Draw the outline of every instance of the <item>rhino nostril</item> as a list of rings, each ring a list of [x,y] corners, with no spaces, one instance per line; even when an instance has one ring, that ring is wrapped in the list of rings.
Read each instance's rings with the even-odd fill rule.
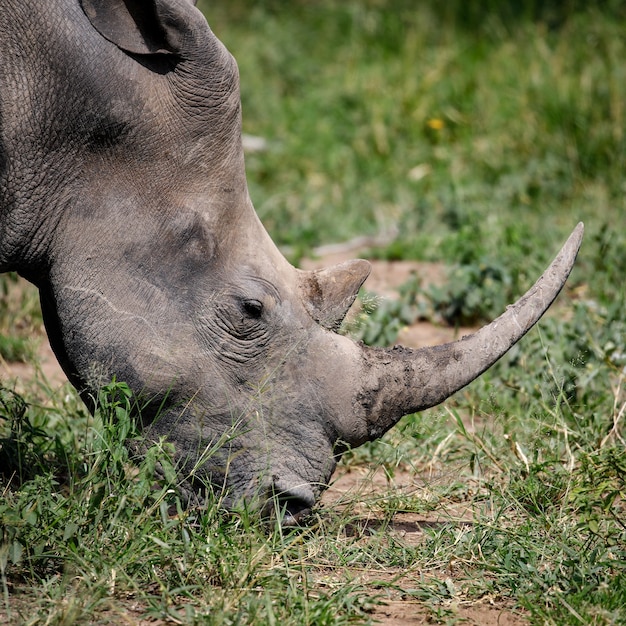
[[[302,487],[290,489],[279,489],[274,484],[272,496],[270,500],[273,511],[283,527],[293,527],[303,525],[311,514],[311,510],[315,502],[314,496],[310,489]]]
[[[284,527],[288,527],[299,526],[305,524],[307,519],[311,514],[311,507],[305,502],[298,499],[291,498],[281,502],[281,499],[278,500],[281,505],[279,509],[282,515],[281,524]]]

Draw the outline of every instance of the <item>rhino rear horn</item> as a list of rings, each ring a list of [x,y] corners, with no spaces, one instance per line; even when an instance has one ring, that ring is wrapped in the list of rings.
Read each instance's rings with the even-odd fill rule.
[[[83,10],[96,30],[105,38],[127,52],[138,54],[171,54],[184,56],[185,40],[189,40],[189,35],[198,20],[203,20],[202,15],[191,6],[197,3],[192,0],[80,0]]]
[[[337,330],[355,299],[362,284],[370,274],[371,267],[368,261],[356,259],[332,267],[314,271],[302,272],[300,276],[300,290],[305,307],[313,319],[328,330]]]

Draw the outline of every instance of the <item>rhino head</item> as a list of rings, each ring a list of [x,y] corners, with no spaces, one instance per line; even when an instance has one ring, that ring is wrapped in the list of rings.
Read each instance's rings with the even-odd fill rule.
[[[39,287],[45,324],[53,348],[67,376],[88,402],[100,385],[114,377],[127,382],[144,408],[141,415],[147,441],[163,437],[172,443],[188,494],[205,482],[224,490],[227,507],[246,501],[263,509],[277,500],[285,509],[284,523],[296,523],[326,486],[342,451],[381,436],[404,415],[436,405],[480,375],[528,331],[556,297],[571,270],[583,234],[580,224],[551,266],[525,296],[492,323],[460,341],[421,350],[369,348],[335,332],[369,272],[369,263],[357,260],[317,272],[300,271],[287,263],[258,220],[248,195],[241,138],[241,116],[237,65],[190,1],[181,0],[4,0],[0,20],[0,271],[16,270]]]

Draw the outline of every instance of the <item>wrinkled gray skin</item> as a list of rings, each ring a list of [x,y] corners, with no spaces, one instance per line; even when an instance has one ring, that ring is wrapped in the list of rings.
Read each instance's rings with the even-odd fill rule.
[[[315,273],[296,270],[280,254],[257,218],[247,192],[240,132],[239,78],[235,61],[211,32],[201,13],[187,0],[2,0],[0,14],[0,271],[15,270],[39,287],[46,326],[54,351],[69,378],[86,400],[113,377],[127,382],[145,407],[142,416],[147,442],[164,435],[174,446],[186,495],[194,494],[196,477],[224,490],[227,507],[247,502],[266,511],[274,495],[285,507],[284,524],[297,523],[327,484],[341,450],[381,436],[405,414],[437,404],[474,379],[500,357],[537,321],[559,292],[573,264],[583,232],[580,224],[554,263],[530,292],[496,321],[463,341],[424,350],[366,348],[335,332],[370,269],[366,261],[356,261]]]

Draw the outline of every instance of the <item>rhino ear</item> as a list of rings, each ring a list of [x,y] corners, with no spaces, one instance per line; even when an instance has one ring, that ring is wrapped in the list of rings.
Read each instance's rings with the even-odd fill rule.
[[[191,6],[196,4],[195,0],[80,0],[83,10],[94,27],[102,36],[127,52],[138,54],[178,54],[180,41],[189,27],[185,22],[186,15]]]
[[[325,269],[301,273],[300,280],[300,289],[304,304],[311,317],[322,326],[330,330],[337,330],[355,299],[359,289],[368,276],[371,270],[369,262],[362,260],[353,260]]]

